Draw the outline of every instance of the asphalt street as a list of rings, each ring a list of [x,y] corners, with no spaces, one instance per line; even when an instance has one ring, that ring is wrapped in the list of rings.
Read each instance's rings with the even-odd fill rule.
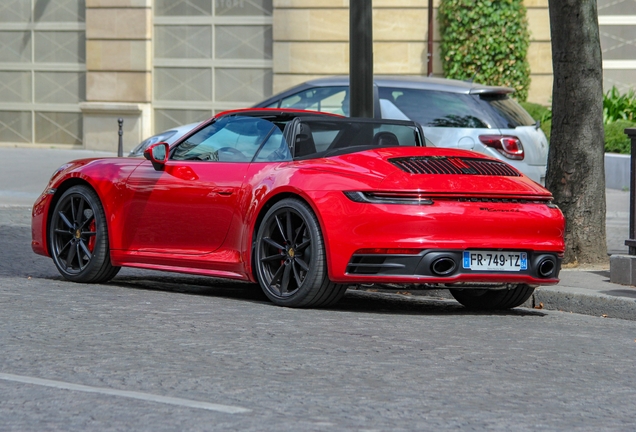
[[[636,431],[636,367],[636,321],[526,308],[496,313],[471,313],[450,299],[349,290],[341,303],[329,310],[299,310],[272,306],[255,285],[198,277],[125,269],[110,283],[101,285],[72,284],[61,279],[51,260],[30,252],[30,194],[39,192],[54,169],[43,163],[40,171],[22,169],[7,163],[0,148],[0,386],[0,431],[82,431],[86,430],[195,431],[264,431],[571,430]],[[56,166],[55,151],[32,150]]]
[[[28,221],[17,207],[0,209],[0,347],[0,431],[75,430],[191,430],[294,431],[359,430],[374,431],[474,429],[481,430],[635,430],[636,332],[636,322],[525,308],[503,313],[471,313],[451,300],[349,290],[341,304],[329,310],[299,310],[272,306],[255,285],[137,270],[125,270],[108,285],[73,284],[61,279],[50,260],[30,253]]]

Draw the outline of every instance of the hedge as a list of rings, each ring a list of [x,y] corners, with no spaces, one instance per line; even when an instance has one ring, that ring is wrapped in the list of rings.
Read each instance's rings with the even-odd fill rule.
[[[516,90],[515,98],[521,102],[527,99],[530,80],[530,68],[526,57],[529,45],[529,33],[525,7],[522,0],[479,1],[475,0],[441,0],[438,17],[440,26],[441,40],[440,49],[445,77],[450,78],[468,80],[490,85],[510,86]]]

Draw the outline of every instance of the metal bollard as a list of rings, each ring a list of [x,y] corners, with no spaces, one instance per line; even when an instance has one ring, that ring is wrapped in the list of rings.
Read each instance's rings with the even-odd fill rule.
[[[123,122],[124,122],[123,118],[119,118],[118,121],[119,128],[118,133],[119,137],[118,146],[118,152],[117,156],[122,158],[123,154]]]
[[[630,181],[630,207],[629,230],[629,239],[624,242],[628,247],[628,254],[633,256],[636,255],[636,128],[626,128],[625,132],[631,140]]]

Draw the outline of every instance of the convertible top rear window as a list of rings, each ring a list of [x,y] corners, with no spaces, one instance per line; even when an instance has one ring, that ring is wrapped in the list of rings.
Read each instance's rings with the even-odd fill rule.
[[[383,120],[359,119],[337,119],[311,118],[309,119],[300,119],[289,126],[294,128],[293,132],[293,151],[294,159],[300,159],[324,157],[382,147],[411,146],[423,146],[423,138],[415,122]]]

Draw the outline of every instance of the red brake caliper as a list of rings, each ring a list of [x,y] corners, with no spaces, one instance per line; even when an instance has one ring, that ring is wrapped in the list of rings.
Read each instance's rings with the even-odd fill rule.
[[[95,244],[96,238],[95,234],[89,238],[88,244],[88,248],[90,252],[93,252]],[[96,224],[94,219],[90,222],[89,228],[90,232],[96,232]]]

